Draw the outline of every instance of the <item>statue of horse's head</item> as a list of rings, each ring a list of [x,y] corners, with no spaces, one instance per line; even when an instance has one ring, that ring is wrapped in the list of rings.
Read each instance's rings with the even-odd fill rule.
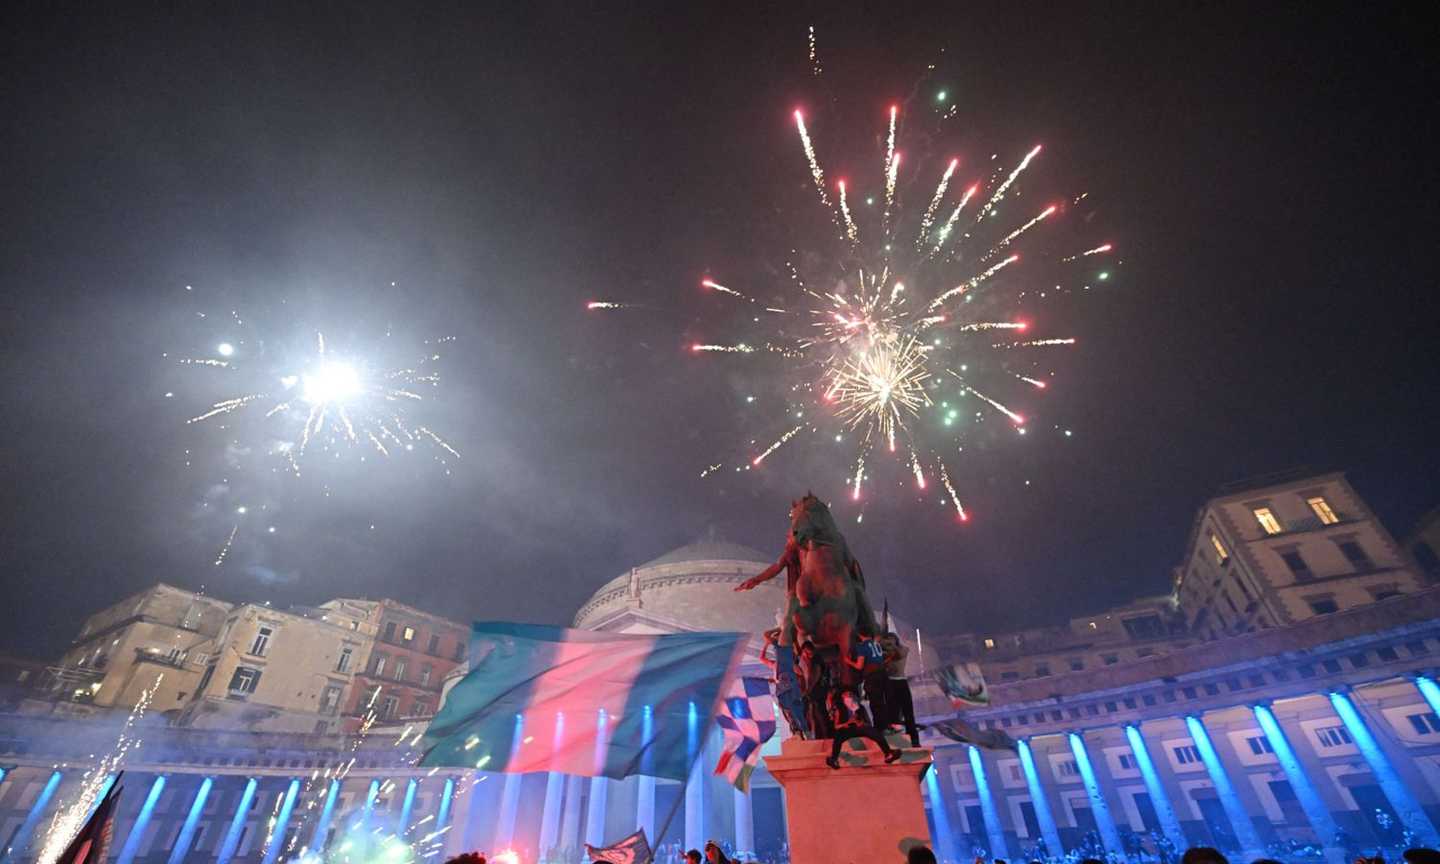
[[[803,545],[807,541],[813,541],[824,544],[835,544],[843,541],[837,524],[827,506],[812,493],[808,492],[805,496],[792,502],[791,514],[791,532],[796,542]]]

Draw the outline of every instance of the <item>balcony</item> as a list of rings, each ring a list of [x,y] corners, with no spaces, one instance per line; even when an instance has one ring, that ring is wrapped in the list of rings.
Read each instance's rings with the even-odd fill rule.
[[[173,669],[182,670],[186,668],[184,657],[178,653],[161,653],[157,650],[136,648],[135,653],[137,662],[159,664]]]

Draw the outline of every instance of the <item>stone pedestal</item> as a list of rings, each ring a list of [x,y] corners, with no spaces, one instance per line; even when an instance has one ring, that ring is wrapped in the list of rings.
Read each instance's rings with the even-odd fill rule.
[[[786,814],[792,864],[888,864],[902,861],[911,845],[931,843],[920,783],[933,762],[928,749],[905,749],[903,759],[887,766],[874,742],[851,740],[841,754],[839,769],[831,769],[825,762],[832,746],[829,740],[810,741],[793,738],[783,741],[780,755],[765,758],[766,768],[785,790]]]

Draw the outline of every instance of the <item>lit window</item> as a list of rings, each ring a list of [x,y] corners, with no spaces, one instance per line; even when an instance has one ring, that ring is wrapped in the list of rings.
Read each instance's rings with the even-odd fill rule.
[[[1340,521],[1338,517],[1323,497],[1316,496],[1307,499],[1307,503],[1323,524],[1328,525],[1336,524]]]
[[[1210,533],[1210,539],[1216,553],[1216,563],[1222,565],[1228,561],[1229,553],[1216,534]]]
[[[265,656],[270,638],[273,634],[273,628],[262,626],[258,630],[249,652],[253,656]]]
[[[1266,534],[1273,535],[1283,532],[1281,526],[1271,510],[1267,507],[1254,508],[1254,515]]]
[[[414,640],[416,633],[415,628],[407,626],[403,628],[403,641],[410,642]]]
[[[992,638],[985,638],[984,641],[984,647],[987,649],[991,649],[995,648],[995,640]]]
[[[1322,747],[1332,748],[1353,743],[1349,731],[1343,726],[1331,726],[1318,728],[1315,733]]]

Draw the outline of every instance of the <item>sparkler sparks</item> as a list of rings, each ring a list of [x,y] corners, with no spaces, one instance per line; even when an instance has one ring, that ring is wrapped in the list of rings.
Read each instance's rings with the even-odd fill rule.
[[[915,495],[934,495],[963,522],[969,520],[952,465],[966,436],[989,433],[983,422],[993,410],[1023,435],[1026,417],[1005,402],[1020,383],[1027,402],[1047,389],[1044,373],[1022,349],[1074,345],[1074,338],[1041,336],[1023,341],[993,343],[994,330],[1028,334],[1035,319],[1020,303],[1027,294],[1017,249],[1064,220],[1059,205],[1046,206],[1023,222],[1002,218],[1001,203],[1025,194],[1019,182],[1043,150],[1036,144],[1016,163],[961,187],[955,180],[963,159],[947,154],[941,171],[927,172],[928,156],[922,148],[911,176],[940,174],[933,193],[923,195],[924,209],[908,220],[900,204],[900,105],[890,106],[885,121],[880,189],[866,194],[847,178],[836,182],[834,204],[802,109],[792,113],[803,157],[827,222],[821,242],[840,245],[828,253],[813,242],[784,253],[785,283],[773,290],[744,285],[738,289],[706,277],[703,288],[787,315],[784,319],[749,316],[744,326],[761,325],[761,335],[741,341],[689,344],[691,352],[744,355],[745,369],[788,392],[770,415],[757,415],[785,431],[753,440],[751,454],[733,470],[755,469],[805,432],[817,433],[851,451],[843,482],[855,502],[871,477],[871,454],[877,445],[895,455]],[[1073,262],[1111,249],[1108,243],[1068,257],[1025,253],[1042,267]],[[1066,210],[1076,210],[1086,196],[1065,195]],[[706,464],[700,476],[718,475],[726,462]],[[959,217],[973,211],[973,222],[959,231]],[[1054,284],[1055,273],[1042,273],[1040,284]],[[986,202],[976,211],[967,208],[978,195]],[[960,411],[971,396],[981,408]],[[879,207],[851,209],[854,201]],[[906,241],[891,240],[907,230]]]

